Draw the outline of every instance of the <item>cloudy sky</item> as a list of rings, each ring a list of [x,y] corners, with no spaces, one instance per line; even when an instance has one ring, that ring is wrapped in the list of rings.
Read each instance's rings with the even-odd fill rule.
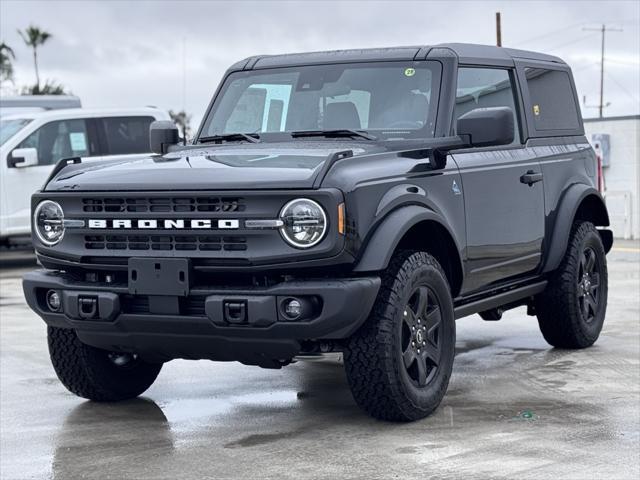
[[[607,33],[606,41],[605,101],[612,104],[605,110],[606,115],[640,114],[640,1],[459,1],[439,2],[417,1],[261,1],[257,2],[175,1],[23,1],[0,0],[0,39],[14,48],[16,86],[34,82],[34,71],[30,52],[16,32],[32,23],[52,33],[53,37],[39,52],[41,77],[57,80],[81,98],[86,107],[155,105],[165,109],[186,109],[198,122],[225,69],[236,61],[251,55],[315,50],[425,44],[449,42],[495,43],[495,11],[502,12],[503,46],[542,51],[563,57],[573,68],[581,100],[586,95],[586,105],[597,105],[599,85],[600,33],[588,30],[603,24],[623,31]],[[582,106],[584,117],[595,116],[597,109]]]

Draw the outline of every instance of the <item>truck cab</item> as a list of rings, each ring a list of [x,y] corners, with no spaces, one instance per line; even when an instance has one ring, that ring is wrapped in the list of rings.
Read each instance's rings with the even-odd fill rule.
[[[31,222],[30,201],[31,194],[41,188],[53,170],[56,163],[64,158],[78,157],[87,162],[105,159],[118,160],[130,160],[149,153],[148,128],[153,121],[170,119],[167,113],[154,108],[126,109],[102,109],[54,108],[60,105],[65,105],[72,101],[65,97],[63,102],[23,102],[4,100],[3,111],[20,110],[24,111],[3,116],[0,120],[0,230],[0,238],[3,243],[19,243],[29,239]],[[49,108],[45,111],[28,111],[27,107],[41,109],[43,104]]]

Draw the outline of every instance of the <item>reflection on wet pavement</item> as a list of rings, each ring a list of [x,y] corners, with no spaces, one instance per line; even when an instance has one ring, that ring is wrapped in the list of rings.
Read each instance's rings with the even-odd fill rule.
[[[610,308],[602,338],[593,348],[581,351],[550,349],[538,331],[537,323],[522,310],[507,312],[501,322],[482,322],[477,316],[459,321],[456,364],[449,390],[440,409],[430,418],[409,425],[372,421],[353,404],[341,364],[299,362],[280,370],[264,370],[232,363],[174,361],[165,366],[156,384],[141,399],[115,404],[90,403],[70,395],[58,382],[48,362],[44,326],[23,304],[15,276],[3,275],[0,283],[1,478],[103,479],[208,478],[476,478],[637,478],[640,474],[640,336],[638,296],[638,261],[611,263],[612,282]]]

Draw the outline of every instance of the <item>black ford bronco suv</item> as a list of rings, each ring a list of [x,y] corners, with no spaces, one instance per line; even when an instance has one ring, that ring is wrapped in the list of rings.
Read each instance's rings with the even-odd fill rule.
[[[174,125],[156,121],[150,129],[152,157],[142,160],[82,164],[76,158],[61,162],[40,192],[33,196],[33,240],[42,269],[25,275],[23,288],[30,307],[47,322],[50,357],[60,380],[74,394],[97,401],[114,401],[138,396],[154,382],[164,362],[177,358],[234,361],[271,368],[280,368],[299,356],[342,351],[347,377],[356,402],[375,418],[410,421],[429,415],[443,399],[451,375],[455,344],[455,320],[477,312],[486,320],[499,320],[504,310],[521,306],[537,318],[544,338],[554,347],[585,348],[596,342],[604,322],[607,298],[606,254],[613,244],[606,207],[596,187],[595,154],[586,140],[571,71],[561,59],[537,53],[477,45],[445,44],[434,46],[343,51],[252,57],[233,65],[226,74],[191,145],[181,145]]]

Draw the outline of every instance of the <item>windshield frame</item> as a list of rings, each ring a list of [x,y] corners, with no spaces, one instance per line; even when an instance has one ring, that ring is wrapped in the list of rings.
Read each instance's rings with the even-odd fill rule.
[[[193,144],[204,145],[199,140],[209,135],[206,131],[209,127],[214,114],[232,81],[239,75],[250,76],[257,72],[261,74],[278,73],[282,70],[289,70],[298,68],[328,66],[347,66],[352,65],[356,67],[398,66],[427,68],[431,69],[432,74],[430,99],[426,118],[433,122],[430,128],[432,135],[425,135],[428,125],[418,129],[399,129],[395,131],[388,129],[364,128],[356,130],[377,136],[376,141],[409,140],[427,140],[437,137],[438,128],[438,121],[442,90],[442,81],[445,74],[442,63],[437,60],[405,60],[385,59],[381,60],[360,62],[356,61],[344,62],[297,64],[265,68],[243,70],[239,69],[231,69],[226,72],[215,93],[210,103],[193,140]],[[304,135],[297,139],[288,131],[258,132],[261,141],[276,141],[281,142],[286,141],[290,142],[304,140]],[[348,135],[337,140],[349,140]],[[400,132],[405,135],[399,137]],[[335,136],[330,139],[336,140]]]
[[[8,118],[0,118],[0,133],[1,135],[2,122],[24,122],[21,126],[7,137],[4,140],[0,135],[0,146],[3,146],[13,138],[19,133],[25,129],[29,124],[33,122],[33,119],[27,118]]]

